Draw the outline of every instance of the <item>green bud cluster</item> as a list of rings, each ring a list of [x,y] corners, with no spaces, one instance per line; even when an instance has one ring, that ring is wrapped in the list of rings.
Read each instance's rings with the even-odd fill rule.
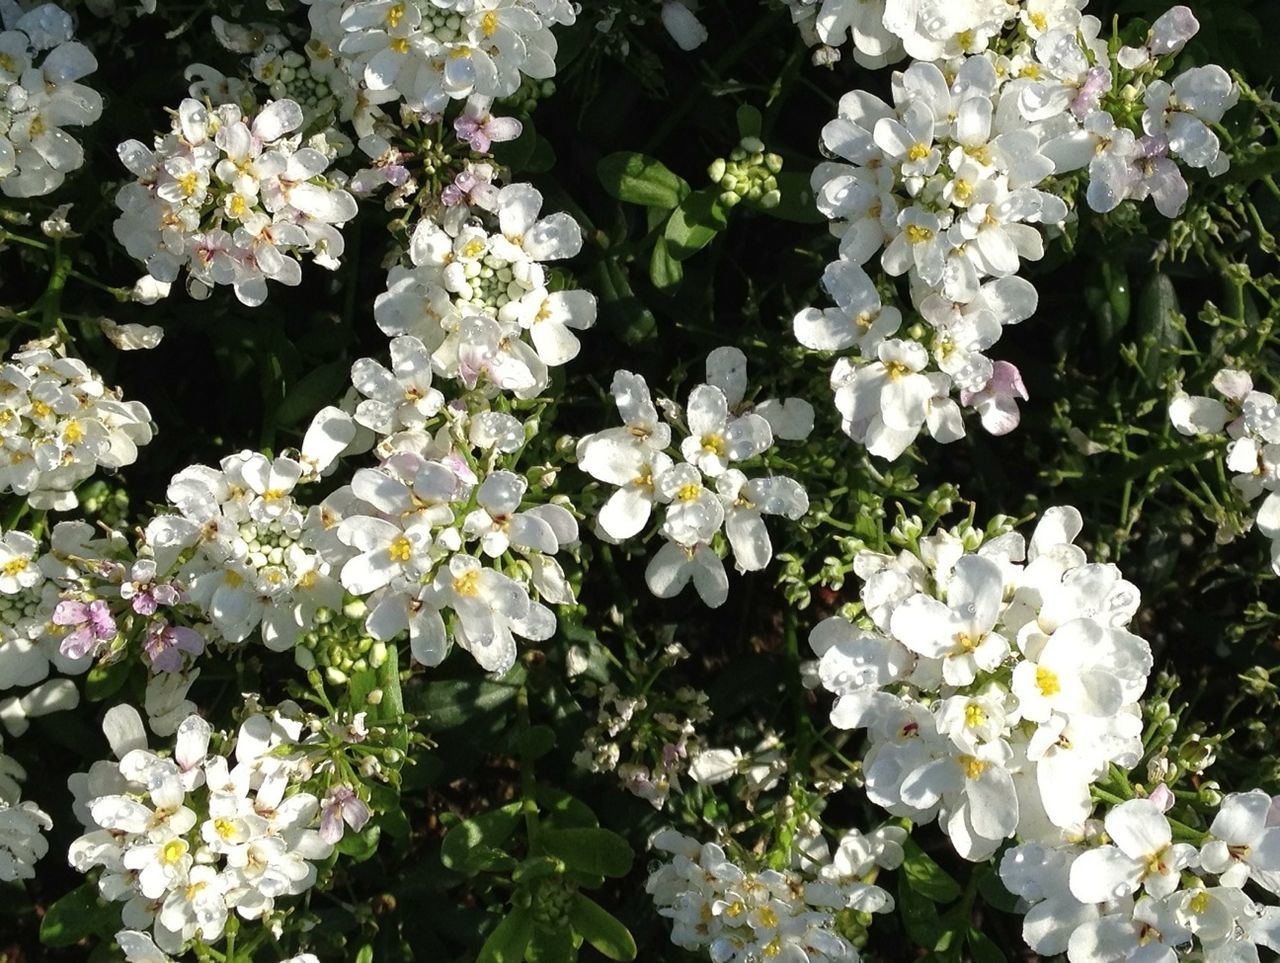
[[[505,108],[504,112],[529,114],[536,108],[541,100],[548,98],[556,92],[556,84],[551,79],[539,80],[529,77],[524,77],[520,86],[515,93],[501,100],[501,104]]]
[[[387,645],[366,635],[363,629],[363,619],[345,611],[334,612],[328,609],[320,609],[316,614],[313,629],[301,636],[295,649],[295,661],[304,669],[320,668],[326,680],[333,685],[345,685],[352,673],[382,667],[388,656]]]
[[[306,57],[295,51],[286,51],[270,64],[275,77],[268,82],[268,88],[273,98],[294,100],[301,106],[308,117],[315,117],[332,109],[337,103],[328,81],[313,72]]]
[[[573,894],[558,878],[546,878],[535,883],[533,897],[530,909],[535,922],[545,927],[552,928],[566,925]]]
[[[444,144],[438,143],[430,138],[424,138],[416,147],[415,152],[422,165],[423,171],[427,176],[442,175],[442,183],[447,183],[452,180],[459,166]]]
[[[723,206],[730,208],[744,201],[748,201],[760,208],[769,209],[777,206],[782,201],[776,175],[783,169],[783,158],[777,154],[765,152],[763,143],[756,137],[746,137],[731,151],[728,159],[718,158],[709,166],[708,173],[711,181],[723,190],[718,199]]]
[[[122,488],[114,488],[100,478],[85,486],[79,494],[81,509],[87,514],[97,516],[102,522],[114,528],[120,527],[128,519],[129,501],[128,492]]]
[[[0,626],[11,628],[24,620],[34,618],[39,611],[41,598],[41,593],[37,590],[27,589],[11,595],[0,594]]]

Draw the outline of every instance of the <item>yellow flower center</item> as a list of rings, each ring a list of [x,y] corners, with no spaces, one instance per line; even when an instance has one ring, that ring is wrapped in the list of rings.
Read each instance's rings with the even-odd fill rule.
[[[929,146],[921,142],[917,142],[910,147],[907,153],[908,159],[913,162],[917,162],[925,159],[930,155],[930,150]]]
[[[1208,892],[1202,889],[1188,901],[1188,906],[1193,913],[1200,914],[1204,912],[1208,905],[1209,901],[1209,897]]]
[[[1061,689],[1059,678],[1053,671],[1043,666],[1038,666],[1035,675],[1036,686],[1044,697],[1048,698],[1059,693]]]
[[[973,185],[967,181],[958,179],[954,182],[953,193],[956,198],[962,202],[966,202],[970,200],[974,191]]]
[[[388,10],[385,18],[387,25],[390,29],[396,29],[401,22],[406,11],[405,5],[401,3],[397,3]]]
[[[713,454],[719,456],[724,456],[726,449],[726,443],[724,437],[717,433],[702,436],[701,443],[702,451],[709,454]]]
[[[231,197],[229,204],[229,212],[231,216],[239,219],[244,217],[248,210],[248,205],[244,197],[240,194],[236,194]]]
[[[895,381],[912,373],[912,369],[903,362],[895,361],[890,361],[885,364],[886,374],[889,379]]]
[[[763,948],[763,955],[769,959],[777,958],[781,953],[781,945],[780,938],[776,937]]]
[[[915,244],[925,243],[933,239],[934,233],[931,229],[917,224],[910,224],[905,227],[905,232],[910,243]]]
[[[37,115],[32,121],[29,128],[29,137],[33,139],[42,135],[47,131],[47,125],[41,116]]]
[[[84,430],[80,422],[74,419],[70,419],[66,424],[64,428],[64,439],[66,443],[72,445],[76,444],[84,438]]]
[[[475,597],[479,595],[479,582],[480,574],[478,570],[470,570],[454,580],[453,589],[457,595],[465,597]]]
[[[181,175],[177,179],[178,183],[184,195],[190,197],[194,195],[198,188],[199,184],[199,174],[194,171],[190,171]]]
[[[243,577],[236,571],[229,569],[224,573],[224,580],[226,584],[232,588],[239,588],[243,583]]]
[[[214,829],[218,836],[225,841],[228,841],[236,835],[237,829],[235,823],[227,818],[219,817],[213,820]]]
[[[965,724],[969,727],[975,727],[983,725],[986,721],[986,714],[984,709],[979,704],[972,703],[965,707]]]
[[[990,764],[971,755],[962,755],[958,757],[958,762],[964,770],[967,779],[973,780],[978,778],[985,772]]]
[[[1039,30],[1044,31],[1047,27],[1047,17],[1042,13],[1037,12],[1035,13],[1030,13],[1028,18],[1032,26]]]
[[[471,258],[476,258],[485,251],[485,243],[480,238],[473,238],[464,245],[463,250],[464,257]]]
[[[34,415],[41,418],[46,417],[52,413],[52,408],[46,403],[40,400],[34,400],[32,404],[31,408]]]
[[[178,862],[186,853],[188,848],[186,842],[176,838],[169,841],[162,846],[159,854],[161,862],[167,865],[172,865]]]
[[[6,577],[15,577],[30,566],[29,560],[25,558],[14,558],[4,564],[0,569]]]
[[[412,553],[412,546],[410,541],[405,535],[401,535],[392,541],[388,549],[388,556],[392,561],[401,562],[405,562],[409,560]]]
[[[694,483],[690,483],[683,486],[677,491],[676,496],[679,501],[685,502],[689,502],[698,498],[702,490],[701,485]]]
[[[490,37],[497,31],[499,24],[499,19],[496,11],[490,11],[485,13],[481,20],[481,30],[485,37]]]
[[[407,38],[395,38],[388,45],[392,51],[402,55],[407,54],[410,49],[410,44]]]

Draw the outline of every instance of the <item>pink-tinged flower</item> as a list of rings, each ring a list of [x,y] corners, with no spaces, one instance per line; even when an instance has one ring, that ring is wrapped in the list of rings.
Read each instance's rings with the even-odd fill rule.
[[[99,599],[89,603],[73,600],[63,600],[56,606],[52,620],[58,626],[76,626],[75,630],[67,635],[61,643],[60,650],[67,658],[78,659],[94,652],[100,643],[109,642],[117,636],[117,627],[107,602]]]
[[[348,785],[330,787],[321,806],[321,819],[319,834],[324,841],[332,845],[340,841],[344,834],[345,826],[350,826],[353,831],[360,832],[367,823],[371,816],[369,808]]]
[[[993,374],[987,385],[979,391],[961,391],[961,404],[971,406],[978,411],[984,428],[992,435],[1004,435],[1014,430],[1021,421],[1016,399],[1029,400],[1029,396],[1017,367],[1009,362],[998,361],[993,364]]]
[[[1104,67],[1094,67],[1087,73],[1085,81],[1080,87],[1070,106],[1073,114],[1081,121],[1096,110],[1101,96],[1112,87],[1112,76],[1110,70]]]
[[[149,629],[144,644],[144,649],[154,672],[180,672],[183,667],[183,651],[195,657],[203,653],[205,641],[202,635],[194,629],[180,626],[171,626],[161,620]]]
[[[1152,790],[1148,798],[1156,804],[1162,813],[1166,813],[1171,809],[1175,802],[1175,796],[1165,783],[1161,783]]]
[[[519,137],[523,129],[521,122],[515,118],[493,117],[489,112],[490,99],[476,96],[470,99],[461,115],[455,119],[454,126],[459,139],[467,143],[476,153],[488,153],[492,144],[514,140]]]
[[[451,207],[463,204],[480,207],[491,211],[496,209],[498,189],[492,185],[492,169],[487,164],[470,167],[458,173],[453,182],[443,189],[441,199],[445,206]]]

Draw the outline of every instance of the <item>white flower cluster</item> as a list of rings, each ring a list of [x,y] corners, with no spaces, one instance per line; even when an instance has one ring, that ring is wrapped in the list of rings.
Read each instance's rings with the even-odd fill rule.
[[[802,440],[813,430],[813,409],[801,399],[769,400],[756,405],[746,404],[747,376],[745,355],[735,347],[713,350],[706,362],[706,382],[691,390],[683,424],[674,405],[664,405],[665,421],[660,419],[644,378],[627,371],[616,371],[611,390],[624,426],[582,436],[577,445],[578,467],[594,478],[617,488],[597,513],[597,533],[606,540],[620,543],[644,531],[656,506],[664,508],[661,532],[666,541],[647,566],[646,581],[651,591],[660,598],[675,597],[692,581],[704,603],[716,608],[727,599],[728,579],[714,541],[722,528],[739,571],[760,571],[772,560],[772,545],[762,515],[773,514],[796,520],[809,511],[806,490],[793,478],[777,475],[748,476],[743,471],[773,447],[775,438]],[[672,425],[687,432],[672,452]]]
[[[153,149],[133,139],[118,147],[119,159],[138,180],[123,185],[115,200],[122,213],[113,226],[116,239],[149,271],[138,285],[138,298],[149,301],[166,295],[184,267],[188,270],[187,288],[192,297],[205,297],[216,285],[231,285],[241,303],[256,307],[266,300],[268,278],[293,287],[301,283],[300,255],[309,254],[321,267],[337,268],[345,246],[340,227],[357,214],[357,203],[329,168],[333,156],[316,146],[303,145],[299,131],[304,119],[302,108],[290,100],[273,101],[249,119],[234,103],[209,109],[191,97],[179,105],[169,133],[156,137]]]
[[[441,115],[450,101],[478,97],[497,98],[514,95],[524,77],[542,80],[554,77],[557,43],[551,27],[574,23],[576,6],[565,0],[451,0],[447,4],[417,0],[309,0],[312,37],[308,49],[335,53],[341,68],[362,98],[380,104],[401,99],[416,112]]]
[[[1046,956],[1066,953],[1070,963],[1111,963],[1120,959],[1172,963],[1177,959],[1258,961],[1258,946],[1280,951],[1280,906],[1259,903],[1247,890],[1254,887],[1274,898],[1280,891],[1280,809],[1267,793],[1257,790],[1226,795],[1201,846],[1174,839],[1187,836],[1164,815],[1174,796],[1161,786],[1160,795],[1121,802],[1107,812],[1104,821],[1090,820],[1055,842],[1022,844],[1005,853],[999,868],[1005,886],[1029,905],[1022,932],[1030,948]]]
[[[486,199],[497,231],[489,231],[478,215],[487,213],[483,207],[460,204],[450,209],[443,222],[424,217],[413,231],[409,252],[412,265],[391,267],[387,290],[375,300],[375,319],[386,335],[412,335],[427,346],[435,372],[470,389],[481,385],[489,390],[507,391],[522,399],[533,398],[548,386],[548,368],[564,365],[577,356],[581,347],[573,331],[591,327],[596,319],[596,297],[586,290],[548,290],[551,281],[543,262],[575,257],[582,248],[582,230],[566,212],[540,217],[543,197],[532,185],[518,183],[494,190]]]
[[[29,345],[0,364],[0,491],[26,496],[33,508],[67,511],[77,506],[74,488],[94,474],[99,466],[116,470],[136,462],[139,447],[150,442],[154,433],[149,411],[140,401],[123,402],[120,391],[106,387],[99,375],[78,359],[66,357],[60,349],[39,346]]]
[[[1274,395],[1255,390],[1248,372],[1225,368],[1213,378],[1213,385],[1226,402],[1205,396],[1191,396],[1180,391],[1170,403],[1169,416],[1175,428],[1183,435],[1224,435],[1231,439],[1226,452],[1226,467],[1235,473],[1232,483],[1248,502],[1266,494],[1256,514],[1257,529],[1271,541],[1272,570],[1280,575],[1280,408]]]
[[[869,730],[864,772],[868,798],[895,814],[923,824],[936,818],[958,852],[969,860],[986,860],[1011,836],[1037,841],[1083,821],[1092,809],[1090,787],[1113,763],[1132,767],[1142,755],[1139,701],[1153,663],[1148,643],[1125,629],[1139,607],[1139,593],[1112,564],[1090,563],[1074,541],[1083,526],[1079,513],[1070,507],[1047,510],[1028,544],[1018,532],[985,540],[971,529],[920,539],[918,552],[905,551],[896,557],[862,553],[855,562],[867,618],[862,625],[837,616],[818,624],[810,637],[822,685],[837,696],[830,719],[838,728]]]
[[[0,192],[11,197],[33,197],[48,194],[60,186],[66,175],[84,165],[83,147],[62,128],[88,126],[99,119],[103,107],[100,94],[77,81],[96,71],[98,64],[92,53],[82,44],[73,40],[74,26],[71,16],[55,4],[46,3],[25,12],[13,5],[3,7],[3,27],[0,31]]]
[[[293,496],[296,485],[306,480],[303,462],[284,455],[269,459],[259,453],[245,451],[223,459],[219,469],[198,465],[181,470],[171,481],[166,496],[179,513],[157,515],[146,526],[145,538],[160,573],[171,573],[184,587],[184,596],[200,607],[223,640],[238,644],[257,628],[266,647],[281,652],[294,646],[300,634],[313,626],[318,610],[341,608],[343,594],[329,564],[317,548],[317,531],[323,532],[323,514],[298,503]]]
[[[80,692],[69,679],[47,680],[52,667],[64,674],[80,674],[88,669],[92,660],[83,656],[73,657],[62,653],[62,643],[69,629],[54,622],[55,612],[64,595],[83,588],[86,582],[83,566],[94,565],[102,556],[102,546],[94,541],[95,531],[88,523],[63,521],[52,527],[47,548],[28,532],[13,529],[0,535],[0,694],[16,688],[25,691],[0,697],[0,722],[15,736],[25,732],[29,718],[78,706]]]
[[[857,351],[836,364],[830,380],[846,433],[880,458],[895,459],[924,431],[945,444],[965,436],[961,406],[975,409],[989,433],[1006,434],[1020,422],[1017,401],[1029,398],[1017,367],[986,356],[1008,326],[1032,316],[1039,300],[1032,284],[1017,276],[1023,261],[1037,261],[1070,212],[1055,178],[1088,166],[1087,200],[1096,211],[1108,212],[1127,199],[1153,198],[1161,212],[1173,217],[1184,208],[1189,189],[1174,158],[1217,175],[1229,164],[1211,128],[1238,99],[1237,86],[1220,66],[1194,68],[1169,83],[1161,79],[1163,56],[1179,51],[1199,26],[1185,7],[1176,8],[1155,23],[1145,48],[1126,48],[1114,65],[1096,18],[1083,15],[1076,0],[946,3],[843,3],[825,0],[818,20],[840,33],[877,10],[916,61],[892,79],[893,106],[862,90],[850,91],[840,101],[839,116],[822,130],[822,148],[836,160],[818,165],[811,178],[818,204],[840,241],[838,259],[827,267],[822,284],[836,306],[804,309],[794,320],[797,340],[820,351]],[[903,311],[883,301],[905,275],[917,322],[904,324]],[[877,283],[866,267],[877,256],[884,275]]]
[[[777,959],[797,963],[855,963],[860,958],[855,948],[841,935],[837,917],[847,910],[868,913],[892,912],[894,901],[886,891],[863,880],[879,867],[896,869],[903,860],[902,843],[907,833],[899,827],[886,826],[866,836],[854,829],[842,838],[833,857],[820,833],[805,839],[790,870],[744,868],[728,858],[723,848],[715,843],[702,844],[669,828],[654,835],[650,847],[672,855],[650,874],[645,886],[662,915],[672,921],[672,943],[689,950],[705,950],[716,963],[750,963],[757,960]]]
[[[42,833],[52,828],[51,818],[32,801],[21,801],[19,782],[25,778],[25,771],[15,760],[3,753],[3,741],[0,741],[0,883],[34,878],[34,864],[48,852],[48,843]]]
[[[288,749],[302,737],[304,722],[282,713],[249,715],[238,730],[233,753],[211,753],[212,726],[194,714],[179,725],[171,756],[149,751],[141,719],[131,706],[117,706],[108,712],[103,724],[117,761],[97,761],[87,774],[74,775],[69,783],[77,798],[77,814],[88,831],[71,844],[68,861],[83,874],[101,866],[97,889],[106,900],[123,903],[122,920],[127,930],[152,932],[155,944],[166,953],[179,954],[194,938],[210,944],[220,940],[230,912],[253,921],[271,912],[277,899],[303,893],[316,882],[316,862],[327,858],[332,848],[319,835],[320,799],[298,787],[311,773]]]

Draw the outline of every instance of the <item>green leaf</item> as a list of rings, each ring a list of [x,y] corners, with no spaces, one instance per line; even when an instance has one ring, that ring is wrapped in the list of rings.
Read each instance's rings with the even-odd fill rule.
[[[912,840],[908,838],[904,843],[905,858],[902,867],[905,881],[912,891],[935,903],[947,903],[958,899],[963,891],[958,883],[947,873]]]
[[[494,711],[515,698],[519,685],[476,679],[461,680],[446,680],[430,683],[419,690],[421,703],[415,702],[419,712],[427,716],[433,731],[449,729],[475,724],[477,715]]]
[[[825,216],[816,208],[816,200],[807,175],[801,172],[784,170],[776,176],[781,199],[780,203],[772,208],[762,209],[763,213],[780,220],[805,224],[817,224],[825,221]]]
[[[677,286],[682,282],[684,274],[682,264],[672,256],[669,246],[665,238],[660,236],[656,241],[652,251],[650,263],[650,280],[658,290],[666,291]]]
[[[537,837],[538,845],[545,853],[559,858],[571,869],[589,874],[610,877],[623,877],[630,871],[634,854],[628,842],[621,836],[609,830],[598,827],[561,829],[544,829]]]
[[[330,404],[341,395],[350,377],[350,362],[343,360],[319,365],[306,373],[290,389],[273,413],[273,420],[276,425],[284,427],[293,427],[314,416],[317,411]]]
[[[119,909],[100,899],[95,882],[87,882],[59,899],[50,906],[41,920],[40,929],[40,942],[48,947],[63,947],[72,946],[88,936],[95,935],[107,938],[119,927]]]
[[[600,311],[603,319],[626,346],[633,347],[651,338],[656,330],[656,320],[653,314],[634,293],[625,270],[615,257],[601,260],[597,274],[597,292],[600,298]]]
[[[609,959],[617,961],[630,961],[636,958],[637,948],[633,937],[623,924],[591,899],[580,893],[575,893],[570,907],[569,920],[575,930],[598,951]]]
[[[365,943],[360,949],[355,957],[354,963],[373,963],[374,957],[374,948],[372,944]]]
[[[100,664],[95,665],[86,676],[85,693],[88,702],[101,702],[116,694],[125,684],[135,663],[129,659],[121,659],[106,665]]]
[[[515,739],[517,753],[522,757],[530,761],[535,761],[550,752],[556,744],[556,738],[554,730],[550,726],[538,724],[520,732]]]
[[[533,922],[528,908],[515,907],[498,925],[486,941],[476,959],[476,963],[521,963],[533,934]]]
[[[752,105],[744,104],[737,109],[736,116],[738,131],[741,138],[753,137],[760,138],[762,129],[762,116],[760,111]]]
[[[688,183],[656,159],[634,152],[618,152],[604,157],[597,166],[598,177],[610,195],[620,200],[645,206],[673,209],[691,192]]]
[[[718,200],[720,192],[714,188],[705,188],[691,194],[673,211],[664,231],[664,235],[671,257],[679,261],[686,259],[705,247],[722,231],[727,227],[727,216],[725,210]]]
[[[938,944],[945,932],[935,904],[912,889],[905,878],[899,878],[897,906],[899,913],[908,936],[912,942],[922,947],[931,948]]]
[[[589,806],[567,792],[551,786],[541,784],[536,788],[535,797],[541,815],[550,828],[573,828],[592,827],[598,825],[598,821]]]
[[[528,963],[570,963],[577,958],[574,945],[572,927],[560,926],[553,928],[537,927],[527,948],[525,958]]]
[[[376,853],[381,834],[381,827],[377,822],[369,824],[360,834],[348,830],[336,845],[335,850],[340,853],[347,856],[354,862],[358,863],[368,860]]]
[[[967,940],[971,953],[972,963],[1007,963],[1006,956],[996,943],[978,929],[970,928],[967,934]]]
[[[475,875],[481,871],[503,865],[515,865],[514,860],[500,848],[510,838],[517,826],[522,805],[517,802],[464,820],[446,833],[441,843],[440,858],[446,867],[469,876]]]
[[[1138,306],[1138,326],[1137,364],[1149,382],[1154,383],[1159,379],[1165,355],[1176,347],[1179,339],[1178,326],[1181,315],[1179,301],[1175,287],[1168,275],[1159,272],[1152,275],[1142,291]]]
[[[998,873],[991,870],[986,870],[981,877],[978,886],[978,890],[983,900],[987,905],[1003,912],[1015,912],[1017,904],[1017,898],[1006,889]]]

